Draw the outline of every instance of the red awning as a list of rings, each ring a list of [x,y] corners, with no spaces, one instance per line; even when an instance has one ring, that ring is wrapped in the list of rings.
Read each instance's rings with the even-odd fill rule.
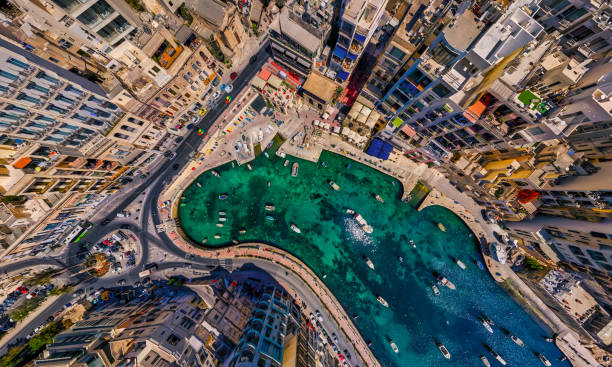
[[[14,163],[13,162],[13,167],[18,168],[16,169],[21,169],[25,168],[28,164],[32,162],[32,159],[28,157],[22,157]]]

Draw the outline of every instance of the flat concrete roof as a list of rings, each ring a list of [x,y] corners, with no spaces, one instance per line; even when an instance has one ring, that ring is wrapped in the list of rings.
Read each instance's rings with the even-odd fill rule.
[[[447,42],[454,48],[461,51],[465,51],[480,34],[483,30],[484,24],[480,22],[476,16],[469,10],[467,10],[457,18],[453,24],[448,26],[444,31],[444,36]]]
[[[306,81],[303,86],[303,89],[309,93],[329,103],[333,98],[334,93],[337,85],[331,80],[316,72],[312,72],[308,77]]]
[[[594,174],[586,176],[576,176],[563,178],[561,183],[548,189],[548,191],[612,191],[612,161],[599,163],[596,166],[600,168],[598,172]]]

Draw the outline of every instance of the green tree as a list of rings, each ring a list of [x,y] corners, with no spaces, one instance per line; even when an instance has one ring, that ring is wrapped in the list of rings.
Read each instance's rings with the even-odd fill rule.
[[[71,293],[73,289],[73,287],[69,286],[64,286],[60,287],[57,287],[49,291],[48,294],[51,295],[55,296]]]
[[[57,270],[53,269],[48,269],[37,273],[23,281],[23,284],[27,287],[35,286],[40,285],[45,285],[50,283],[53,276]]]
[[[527,257],[525,261],[526,266],[531,270],[543,270],[545,267],[539,262],[534,258],[530,257]]]
[[[10,318],[16,321],[20,321],[24,319],[42,303],[43,301],[42,297],[33,297],[35,298],[27,299],[19,306],[12,312]]]

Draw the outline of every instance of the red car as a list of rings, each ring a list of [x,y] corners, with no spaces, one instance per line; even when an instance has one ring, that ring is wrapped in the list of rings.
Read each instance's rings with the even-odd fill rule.
[[[17,289],[17,291],[21,292],[22,294],[26,294],[28,291],[28,289],[22,286],[19,286]]]
[[[112,245],[112,242],[108,240],[105,240],[101,243],[104,245],[108,246]]]
[[[233,80],[235,80],[236,79],[238,74],[236,72],[232,72],[230,75],[230,79]]]

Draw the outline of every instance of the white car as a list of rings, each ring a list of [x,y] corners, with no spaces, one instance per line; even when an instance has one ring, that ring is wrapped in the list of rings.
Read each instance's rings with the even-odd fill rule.
[[[215,91],[212,96],[212,99],[216,101],[217,100],[220,98],[221,94],[221,92],[219,91]]]
[[[226,85],[225,90],[226,93],[231,93],[233,90],[233,86],[231,84],[227,84],[229,85]]]

